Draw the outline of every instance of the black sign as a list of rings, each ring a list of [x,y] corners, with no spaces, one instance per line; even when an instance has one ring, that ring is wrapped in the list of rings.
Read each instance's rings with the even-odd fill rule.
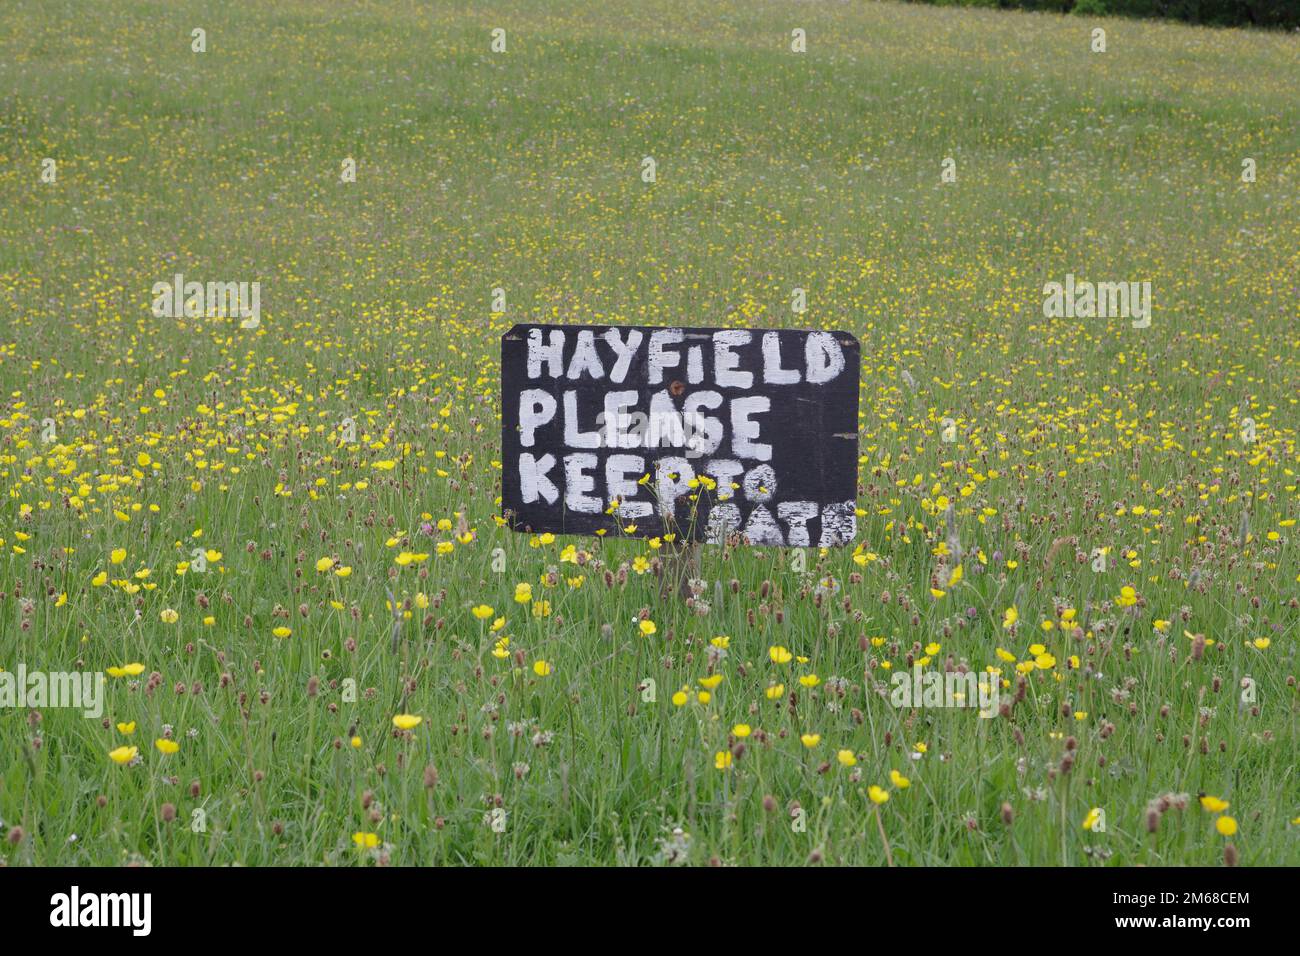
[[[502,337],[502,392],[503,510],[511,526],[521,532],[671,534],[715,543],[737,534],[753,545],[830,546],[850,543],[856,531],[857,426],[860,355],[859,342],[846,332],[534,325],[517,325]]]

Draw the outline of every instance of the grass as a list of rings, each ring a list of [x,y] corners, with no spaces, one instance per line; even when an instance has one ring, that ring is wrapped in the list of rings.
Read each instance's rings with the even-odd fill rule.
[[[1300,232],[1296,39],[1286,34],[900,5],[481,3],[121,3],[17,0],[0,10],[0,667],[55,671],[144,667],[106,683],[103,721],[63,708],[0,708],[0,860],[12,864],[703,864],[1093,865],[1294,864],[1300,860],[1297,778],[1297,284]],[[533,539],[499,528],[499,333],[522,321],[816,327],[851,330],[863,343],[859,543],[827,553],[708,547],[696,606],[659,599],[662,552],[640,539]],[[915,658],[1000,671],[1012,714],[982,721],[967,709],[899,709],[874,691]],[[189,279],[261,281],[262,324],[152,316],[150,288],[179,271]],[[1043,318],[1042,286],[1070,274],[1094,281],[1151,281],[1154,321]],[[954,587],[945,518],[949,504],[965,573]],[[198,546],[216,554],[205,573],[183,565]],[[808,289],[809,313],[790,313],[793,288]],[[792,28],[807,30],[808,53],[789,52]],[[107,754],[136,745],[139,759],[119,766]],[[1093,807],[1105,811],[1105,832],[1082,826]],[[641,181],[642,157],[656,158],[657,183]],[[206,29],[207,53],[190,52],[193,28]],[[1201,793],[1230,802],[1217,814],[1198,805]],[[489,50],[494,27],[507,30],[506,53]],[[339,181],[344,158],[357,160],[356,183]],[[357,421],[357,441],[340,442],[343,418]],[[1088,48],[1100,24],[1108,52]]]

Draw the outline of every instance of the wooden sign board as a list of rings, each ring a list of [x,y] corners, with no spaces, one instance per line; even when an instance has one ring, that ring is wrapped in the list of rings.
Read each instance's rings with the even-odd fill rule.
[[[840,546],[853,540],[856,522],[860,348],[852,334],[825,331],[623,327],[520,324],[502,336],[502,420],[503,510],[510,527],[525,532],[659,536],[672,532],[684,540],[718,542],[737,534],[755,546]]]

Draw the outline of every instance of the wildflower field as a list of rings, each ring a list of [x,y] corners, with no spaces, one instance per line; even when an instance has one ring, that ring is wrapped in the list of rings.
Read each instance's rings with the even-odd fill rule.
[[[1300,863],[1297,429],[1300,424],[1300,40],[1288,33],[879,3],[502,1],[487,3],[12,0],[0,6],[0,864],[16,865],[435,864],[1283,865]],[[623,529],[587,537],[513,532],[501,517],[501,334],[519,322],[842,330],[861,341],[856,539],[826,550],[706,544],[680,596],[681,544]],[[1150,320],[1046,313],[1044,288],[1068,279],[1150,283]],[[158,317],[155,287],[176,277],[260,285],[258,321],[197,310]],[[894,678],[969,672],[997,687],[995,712],[894,699]],[[14,679],[19,674],[93,673],[103,708],[60,706]]]

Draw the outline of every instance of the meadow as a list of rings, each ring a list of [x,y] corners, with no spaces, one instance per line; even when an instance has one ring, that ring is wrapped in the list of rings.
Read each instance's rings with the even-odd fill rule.
[[[0,18],[0,669],[102,674],[103,715],[49,706],[0,706],[0,863],[10,865],[1294,865],[1300,862],[1297,423],[1300,400],[1300,43],[1293,34],[873,2],[318,2],[10,0]],[[662,594],[672,541],[517,534],[500,520],[500,335],[517,322],[843,329],[862,342],[857,541],[840,549],[704,547],[691,600]],[[1002,692],[998,714],[890,702],[890,676],[916,666],[991,674]],[[154,315],[154,286],[184,279],[260,283],[260,320],[250,329],[231,316]],[[1152,319],[1044,317],[1045,283],[1150,281]]]

